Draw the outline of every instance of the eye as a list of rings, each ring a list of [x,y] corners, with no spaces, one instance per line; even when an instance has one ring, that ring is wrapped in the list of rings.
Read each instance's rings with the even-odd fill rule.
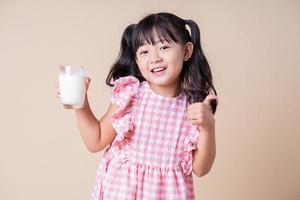
[[[142,50],[142,52],[141,50],[139,54],[142,55],[147,54],[149,52],[145,50]]]
[[[164,46],[160,47],[161,50],[165,50],[169,48],[169,46]]]

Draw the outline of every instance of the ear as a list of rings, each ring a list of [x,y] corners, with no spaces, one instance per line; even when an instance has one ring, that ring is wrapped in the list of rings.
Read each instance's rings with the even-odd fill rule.
[[[187,42],[184,46],[184,61],[188,61],[190,58],[193,52],[193,43],[191,42]]]

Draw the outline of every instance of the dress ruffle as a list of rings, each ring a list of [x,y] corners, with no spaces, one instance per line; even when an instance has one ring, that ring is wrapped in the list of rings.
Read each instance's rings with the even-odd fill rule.
[[[132,137],[133,131],[133,124],[132,117],[134,110],[135,105],[137,104],[138,98],[138,92],[140,83],[138,79],[132,76],[125,76],[127,77],[122,77],[116,80],[112,89],[110,93],[111,98],[111,102],[116,104],[120,107],[113,113],[111,118],[112,120],[112,124],[115,129],[117,133],[115,140],[113,145],[122,148],[127,141]]]
[[[191,125],[190,128],[188,135],[185,140],[184,143],[184,150],[182,155],[181,166],[184,174],[188,175],[192,172],[193,152],[197,147],[199,136],[199,130],[198,126],[194,125]]]

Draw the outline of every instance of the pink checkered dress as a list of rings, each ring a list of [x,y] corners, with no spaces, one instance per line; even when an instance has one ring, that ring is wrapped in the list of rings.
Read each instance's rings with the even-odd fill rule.
[[[187,97],[184,92],[173,98],[157,95],[149,86],[147,81],[140,83],[138,79],[132,76],[127,76],[119,79],[114,82],[114,86],[111,91],[111,101],[119,106],[117,110],[112,116],[112,122],[117,134],[114,140],[104,154],[97,173],[95,185],[91,200],[131,200],[135,199],[144,200],[172,199],[185,200],[194,200],[194,194],[192,174],[192,150],[196,149],[199,135],[199,130],[196,126],[189,123],[186,118],[187,104],[188,106]]]

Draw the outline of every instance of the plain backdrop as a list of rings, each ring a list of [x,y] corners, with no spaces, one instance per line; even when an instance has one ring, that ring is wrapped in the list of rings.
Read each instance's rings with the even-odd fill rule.
[[[109,103],[108,88],[105,84],[105,79],[111,66],[118,54],[122,32],[128,24],[135,23],[149,13],[164,11],[173,13],[185,19],[193,19],[200,26],[203,49],[210,64],[220,102],[216,115],[217,156],[210,174],[200,178],[194,177],[197,200],[300,200],[300,96],[299,91],[300,53],[300,0],[270,0],[178,1],[160,1],[156,0],[140,1],[53,0],[0,0],[0,103],[0,200],[81,200],[89,198],[97,169],[102,153],[91,154],[85,147],[78,130],[73,110],[65,110],[55,96],[55,83],[58,73],[57,69],[59,64],[83,64],[92,80],[89,92],[91,106],[98,119],[106,110]]]

